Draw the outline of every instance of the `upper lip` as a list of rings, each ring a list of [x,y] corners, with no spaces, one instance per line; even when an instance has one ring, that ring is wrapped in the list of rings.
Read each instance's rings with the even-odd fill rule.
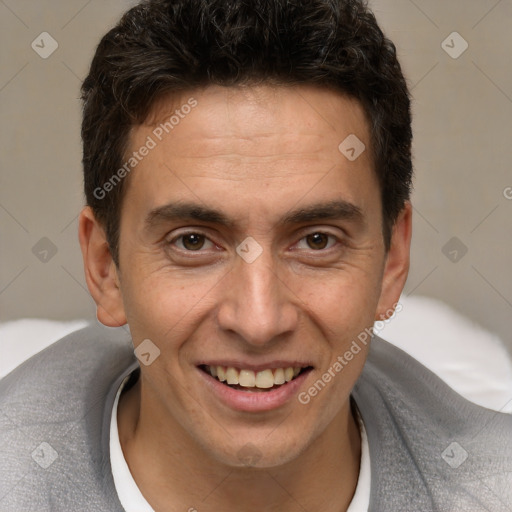
[[[254,362],[250,362],[239,360],[235,360],[221,360],[203,361],[197,364],[197,366],[214,366],[231,367],[239,369],[250,370],[256,372],[268,369],[272,369],[294,367],[294,368],[298,367],[303,368],[312,367],[311,363],[306,363],[293,360],[276,360],[255,364]]]

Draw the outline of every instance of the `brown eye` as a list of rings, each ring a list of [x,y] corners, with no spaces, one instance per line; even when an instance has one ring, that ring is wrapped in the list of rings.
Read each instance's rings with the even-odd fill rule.
[[[195,233],[191,233],[182,236],[181,238],[183,247],[187,250],[192,251],[196,251],[202,249],[205,244],[206,237],[203,235]]]
[[[329,242],[329,236],[324,233],[314,233],[307,236],[306,239],[309,248],[317,250],[325,249]]]

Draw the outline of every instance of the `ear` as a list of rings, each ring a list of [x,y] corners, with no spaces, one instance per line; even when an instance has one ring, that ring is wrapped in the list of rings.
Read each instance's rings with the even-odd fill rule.
[[[97,318],[103,324],[110,327],[118,327],[127,324],[121,292],[117,268],[112,258],[104,229],[95,217],[91,207],[85,207],[79,217],[79,238],[83,259],[86,282],[89,290],[97,306]]]
[[[389,317],[393,311],[398,301],[406,281],[408,275],[410,260],[410,248],[412,229],[412,207],[410,202],[406,202],[394,225],[389,250],[387,254],[382,283],[381,292],[377,308],[375,320],[383,320]]]

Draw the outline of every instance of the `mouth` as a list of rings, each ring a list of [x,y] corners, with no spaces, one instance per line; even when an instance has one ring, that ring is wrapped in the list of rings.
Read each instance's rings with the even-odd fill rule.
[[[200,365],[199,369],[226,386],[236,390],[254,393],[269,392],[280,388],[312,370],[312,366],[292,366],[276,368],[270,368],[257,371],[229,366],[229,367],[217,365]]]

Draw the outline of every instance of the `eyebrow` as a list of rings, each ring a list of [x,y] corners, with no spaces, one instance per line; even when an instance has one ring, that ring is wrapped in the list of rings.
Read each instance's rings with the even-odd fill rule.
[[[194,203],[177,202],[168,204],[152,209],[148,214],[145,220],[145,226],[149,230],[160,224],[180,220],[192,220],[221,225],[231,228],[235,227],[235,222],[218,210]],[[345,200],[336,200],[326,203],[315,204],[288,212],[278,223],[282,225],[302,223],[325,220],[346,220],[360,222],[364,221],[364,214],[359,207]]]
[[[176,203],[170,203],[154,209],[150,211],[145,220],[145,225],[148,230],[159,224],[179,220],[183,220],[187,219],[200,221],[208,223],[223,225],[229,227],[233,227],[234,223],[220,211],[197,204],[193,203],[185,203],[180,202]]]
[[[326,203],[316,204],[303,208],[292,211],[285,216],[281,222],[283,224],[296,224],[315,221],[328,220],[347,220],[361,222],[364,220],[363,210],[354,204],[344,200],[336,200]]]

